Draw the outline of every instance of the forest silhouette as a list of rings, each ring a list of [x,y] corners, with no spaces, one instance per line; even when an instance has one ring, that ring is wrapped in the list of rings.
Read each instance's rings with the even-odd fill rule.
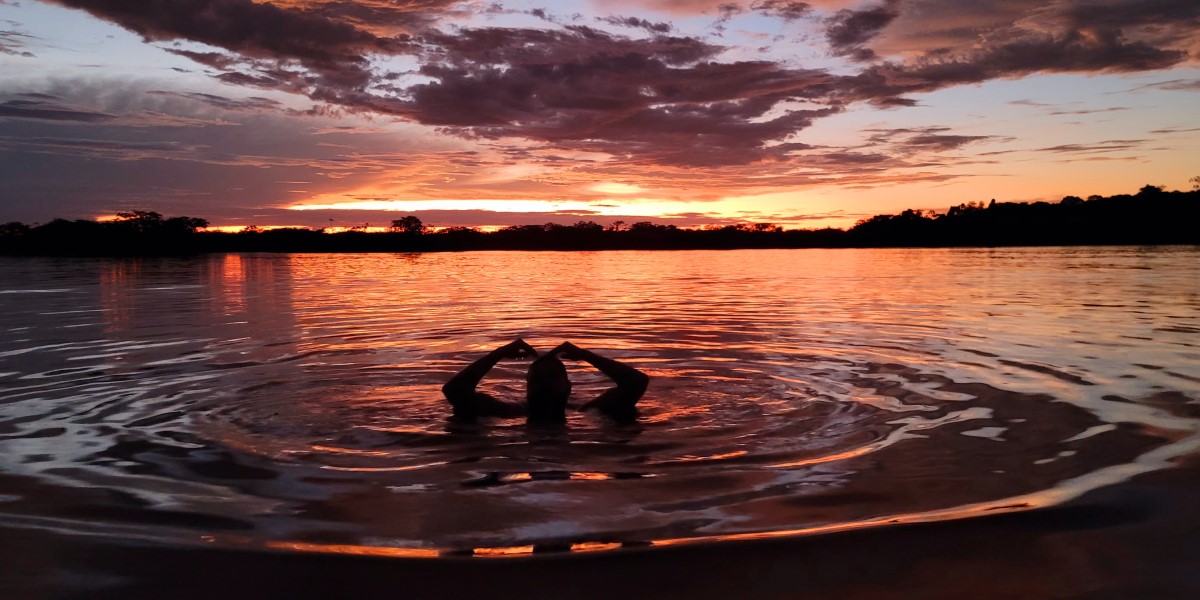
[[[688,229],[646,222],[605,226],[589,220],[572,224],[518,225],[487,233],[468,227],[429,228],[415,215],[393,220],[387,232],[368,232],[363,228],[331,233],[321,229],[289,228],[266,230],[251,226],[239,232],[206,231],[207,220],[189,217],[165,217],[153,211],[123,212],[110,221],[56,219],[44,224],[27,225],[16,221],[0,225],[0,254],[20,255],[116,256],[221,252],[413,252],[485,250],[623,250],[692,249],[1011,246],[1200,244],[1200,190],[1170,191],[1149,184],[1132,195],[1065,197],[1058,203],[975,202],[956,205],[944,213],[910,209],[894,215],[879,215],[860,221],[848,229],[786,229],[766,222]]]

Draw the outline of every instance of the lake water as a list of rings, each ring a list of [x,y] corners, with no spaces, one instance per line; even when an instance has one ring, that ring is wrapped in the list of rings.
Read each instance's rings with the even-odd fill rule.
[[[417,255],[229,255],[179,259],[0,259],[0,526],[176,546],[209,546],[430,558],[584,552],[791,536],[1036,510],[1172,465],[1200,453],[1200,249],[1118,248],[811,250],[561,253],[491,252]],[[590,413],[572,414],[566,429],[528,428],[522,420],[456,425],[438,389],[450,375],[483,353],[519,335],[543,350],[565,340],[630,363],[652,376],[637,425],[616,425]],[[524,362],[498,365],[483,386],[497,395],[522,398]],[[571,364],[577,405],[606,387],[599,373]]]

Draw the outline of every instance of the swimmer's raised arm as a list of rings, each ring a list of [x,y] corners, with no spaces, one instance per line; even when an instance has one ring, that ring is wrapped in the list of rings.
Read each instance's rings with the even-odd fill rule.
[[[635,405],[645,392],[649,382],[648,376],[632,366],[579,347],[569,342],[564,342],[550,352],[571,360],[581,360],[590,364],[602,372],[616,383],[616,387],[606,391],[594,400],[584,405],[583,409],[594,408],[615,419],[622,421],[633,421],[637,415]]]
[[[472,363],[451,378],[442,388],[443,393],[454,409],[455,416],[459,418],[473,418],[479,416],[518,416],[524,413],[524,406],[503,402],[475,389],[483,378],[500,360],[513,358],[538,357],[537,351],[523,340],[519,338],[490,352]]]

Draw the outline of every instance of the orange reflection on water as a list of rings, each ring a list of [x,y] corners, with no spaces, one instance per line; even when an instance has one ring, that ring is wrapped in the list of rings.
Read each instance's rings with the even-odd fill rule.
[[[138,280],[140,273],[140,261],[116,261],[106,262],[100,272],[100,301],[105,320],[106,330],[111,333],[129,329],[134,315],[133,303],[129,299],[131,285]]]
[[[327,553],[360,556],[371,556],[401,558],[438,558],[441,554],[440,550],[432,549],[346,545],[313,544],[311,543],[274,541],[276,542],[267,542],[266,546],[271,549],[305,552]]]
[[[382,457],[389,456],[389,453],[382,451],[359,450],[355,449],[342,448],[319,445],[311,445],[310,448],[315,451],[338,454],[342,454],[362,456],[373,456]]]
[[[1035,494],[1018,501],[1001,504],[977,504],[948,509],[887,516],[880,518],[795,529],[765,531],[653,540],[648,544],[652,547],[665,547],[696,543],[762,540],[833,533],[886,526],[960,520],[992,514],[1027,511],[1043,505],[1037,503]]]
[[[738,457],[748,455],[748,451],[744,450],[739,450],[730,452],[704,456],[688,455],[671,459],[658,461],[648,461],[647,464],[661,464],[678,463],[693,462],[714,461]]]
[[[879,444],[860,447],[844,452],[791,462],[768,465],[769,468],[789,468],[838,461],[856,457],[864,455],[879,449]]]
[[[528,555],[533,555],[536,546],[530,545],[524,546],[500,547],[482,547],[472,549],[472,555],[480,557],[508,557]]]
[[[609,551],[619,549],[623,547],[622,543],[587,542],[586,542],[582,543],[578,543],[570,545],[570,551],[578,553],[601,551]]]
[[[568,478],[572,480],[597,481],[604,481],[613,479],[613,476],[607,473],[585,472],[572,472]]]
[[[210,287],[212,294],[213,310],[215,314],[222,314],[228,316],[246,311],[246,276],[244,264],[241,256],[234,254],[229,254],[218,258],[219,262],[210,273]]]
[[[981,503],[948,509],[893,515],[872,519],[803,528],[713,535],[679,538],[665,538],[639,542],[637,546],[668,547],[697,543],[764,540],[825,534],[887,526],[961,520],[995,514],[1022,512],[1053,504],[1062,499],[1050,492],[1044,502],[1041,494],[1036,493],[999,503]],[[462,554],[456,551],[420,548],[319,544],[300,542],[278,541],[265,544],[269,549],[362,556],[429,559]],[[509,558],[530,556],[538,552],[538,546],[530,544],[517,546],[477,547],[470,549],[470,556],[481,558]],[[612,551],[626,547],[626,542],[588,541],[574,543],[556,550],[577,553]]]

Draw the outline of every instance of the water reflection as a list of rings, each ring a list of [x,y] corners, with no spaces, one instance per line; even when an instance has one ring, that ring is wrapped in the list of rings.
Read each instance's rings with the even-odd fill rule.
[[[0,260],[0,416],[0,519],[52,520],[61,528],[127,532],[188,544],[199,532],[218,543],[291,550],[396,556],[508,556],[547,551],[587,551],[842,530],[1044,507],[1194,452],[1200,424],[1200,353],[1192,339],[1200,327],[1200,269],[1195,250],[1106,249],[531,253],[416,255],[252,255],[122,261]],[[519,335],[547,348],[567,338],[632,364],[654,377],[637,426],[619,426],[585,414],[572,414],[566,428],[542,431],[519,422],[452,423],[438,387],[471,357]],[[525,363],[501,363],[483,388],[497,396],[522,397]],[[582,373],[575,396],[589,399],[608,383],[599,373]]]

